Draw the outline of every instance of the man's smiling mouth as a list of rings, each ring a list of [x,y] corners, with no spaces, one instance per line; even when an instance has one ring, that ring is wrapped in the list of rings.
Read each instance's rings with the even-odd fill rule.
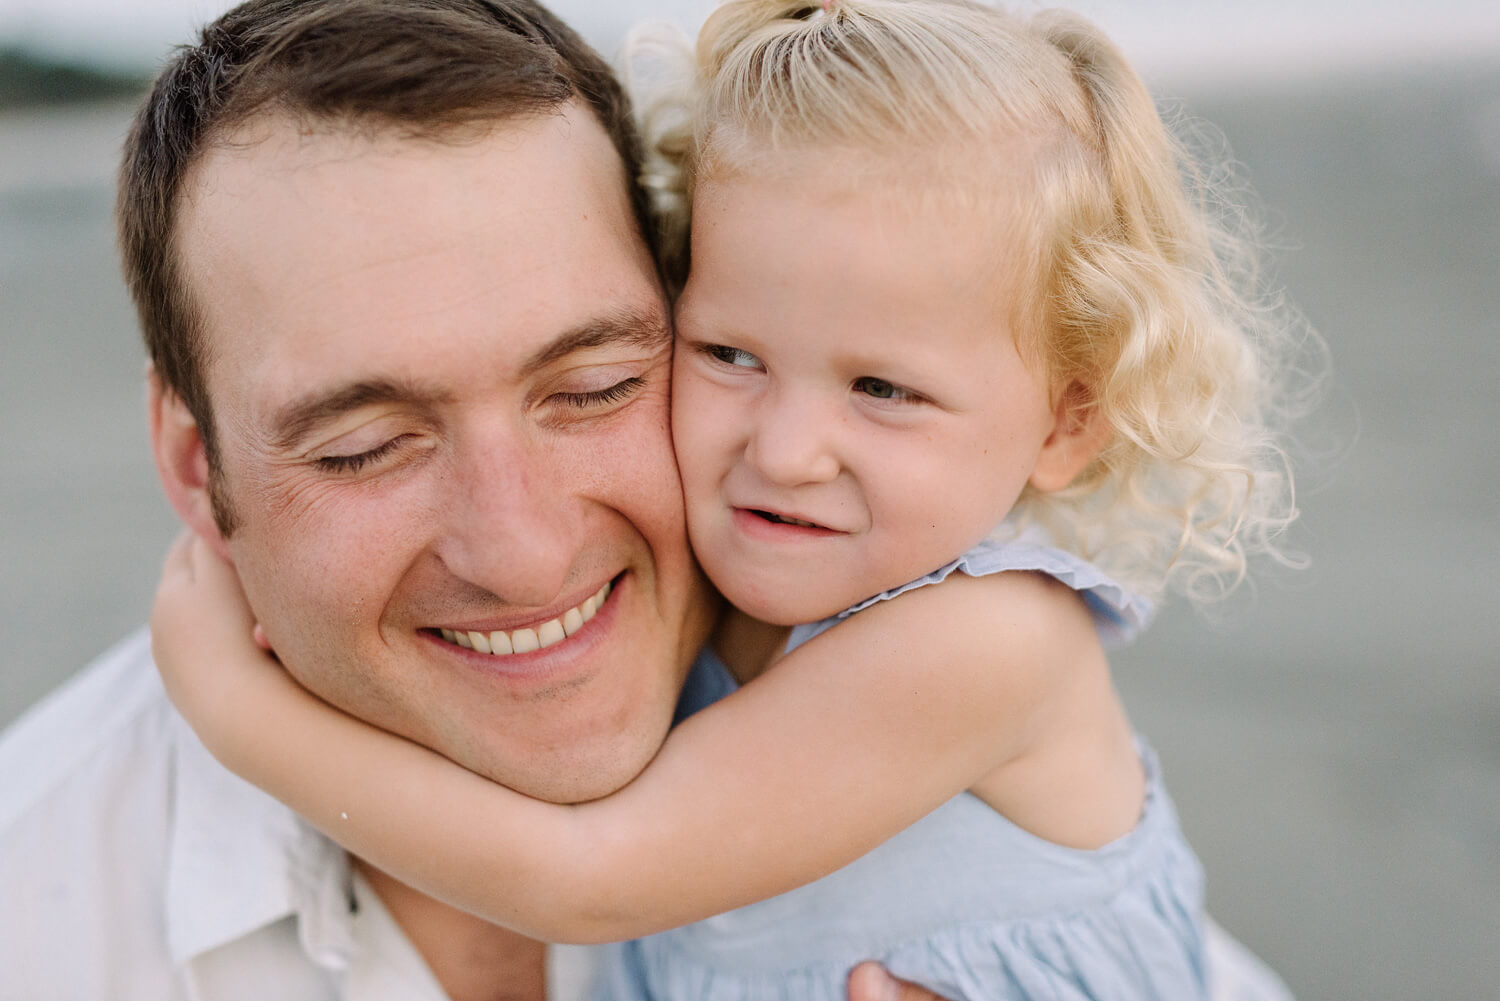
[[[606,581],[600,589],[579,605],[569,609],[560,616],[546,622],[535,628],[522,628],[511,631],[499,630],[489,632],[461,631],[445,628],[437,630],[446,642],[484,654],[505,655],[528,653],[557,644],[575,633],[591,620],[608,597],[612,588],[612,581]]]

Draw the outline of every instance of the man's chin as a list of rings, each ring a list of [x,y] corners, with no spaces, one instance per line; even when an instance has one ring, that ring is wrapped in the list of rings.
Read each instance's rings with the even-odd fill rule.
[[[644,727],[638,732],[582,746],[575,742],[572,746],[522,755],[516,752],[496,753],[482,768],[460,762],[490,780],[535,799],[558,804],[574,804],[604,798],[633,781],[650,762],[666,737],[669,721],[664,720],[659,727]]]
[[[614,793],[628,784],[643,770],[650,758],[645,758],[635,765],[622,768],[618,760],[608,762],[605,767],[594,767],[582,770],[576,765],[558,768],[554,774],[542,775],[531,774],[514,777],[490,775],[486,777],[534,799],[557,804],[575,804],[600,799]]]

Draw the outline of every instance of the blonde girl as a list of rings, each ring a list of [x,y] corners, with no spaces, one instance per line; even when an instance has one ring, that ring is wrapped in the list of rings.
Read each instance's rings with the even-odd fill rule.
[[[1166,591],[1200,598],[1230,587],[1291,517],[1290,488],[1273,435],[1280,327],[1242,288],[1244,258],[1198,199],[1193,177],[1138,78],[1097,29],[1069,14],[1020,18],[967,0],[838,0],[822,5],[743,0],[723,5],[701,30],[687,103],[661,104],[648,124],[660,156],[653,174],[680,288],[672,424],[693,546],[704,570],[731,604],[684,706],[690,712],[638,779],[603,800],[568,807],[537,802],[491,784],[423,749],[352,720],[307,695],[248,641],[243,604],[225,570],[191,588],[168,572],[155,620],[158,656],[180,706],[223,762],[284,800],[360,857],[423,891],[537,938],[574,942],[636,940],[616,950],[600,987],[605,996],[708,999],[842,997],[848,968],[868,957],[950,998],[1193,998],[1207,993],[1199,866],[1181,834],[1153,755],[1133,732],[1110,680],[1103,642],[1130,638]],[[556,623],[485,635],[460,622],[433,623],[427,638],[460,659],[548,657],[536,635],[568,644],[608,602]],[[252,719],[278,716],[289,741],[261,747]]]

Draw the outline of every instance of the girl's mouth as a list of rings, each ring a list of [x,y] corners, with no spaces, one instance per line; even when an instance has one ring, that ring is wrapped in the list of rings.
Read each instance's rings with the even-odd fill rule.
[[[807,521],[783,516],[772,512],[750,508],[751,513],[765,520],[778,524],[785,524],[811,528],[825,528],[823,526]]]
[[[751,537],[771,542],[780,541],[806,540],[842,536],[849,533],[813,521],[765,509],[746,507],[737,507],[732,509],[734,521],[741,531],[750,533]]]

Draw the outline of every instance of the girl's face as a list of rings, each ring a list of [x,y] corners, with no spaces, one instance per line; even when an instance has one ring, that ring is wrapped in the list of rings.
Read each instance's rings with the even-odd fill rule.
[[[978,542],[1002,520],[1031,476],[1055,423],[1045,376],[1019,356],[1010,322],[1021,282],[1007,249],[1015,240],[1018,198],[986,193],[982,209],[950,197],[918,210],[893,180],[854,187],[832,161],[798,158],[796,171],[709,179],[700,185],[694,204],[691,275],[677,307],[672,418],[691,541],[705,572],[732,603],[758,618],[783,625],[817,620],[937,568]]]

